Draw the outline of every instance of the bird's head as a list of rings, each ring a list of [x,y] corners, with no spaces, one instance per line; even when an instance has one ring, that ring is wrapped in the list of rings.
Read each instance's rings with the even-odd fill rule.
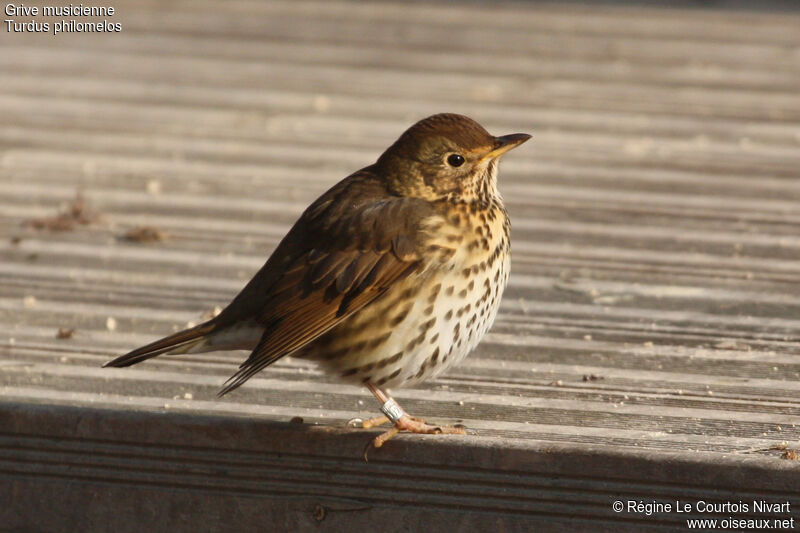
[[[449,196],[460,197],[466,199],[490,197],[497,194],[496,185],[497,161],[501,155],[528,140],[531,135],[520,133],[496,137],[488,133],[480,124],[463,115],[445,113],[431,116],[416,123],[403,133],[399,139],[382,154],[377,163],[381,175],[385,177],[390,190],[399,195],[434,200]]]

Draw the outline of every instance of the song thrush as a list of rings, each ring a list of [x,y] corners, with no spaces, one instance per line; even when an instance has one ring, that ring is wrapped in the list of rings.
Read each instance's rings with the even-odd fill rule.
[[[154,342],[108,362],[105,366],[125,367],[162,354],[178,354],[238,349],[253,351],[218,394],[229,393],[270,364],[287,355],[315,360],[327,371],[346,381],[364,384],[379,399],[384,417],[362,423],[367,428],[390,420],[394,427],[373,440],[375,448],[402,430],[420,433],[464,433],[460,427],[433,426],[408,415],[385,391],[436,376],[465,357],[475,347],[493,323],[509,273],[510,224],[497,183],[498,157],[531,137],[522,133],[495,137],[470,118],[454,114],[437,114],[415,123],[376,162],[342,180],[309,206],[256,275],[218,316],[202,324]]]

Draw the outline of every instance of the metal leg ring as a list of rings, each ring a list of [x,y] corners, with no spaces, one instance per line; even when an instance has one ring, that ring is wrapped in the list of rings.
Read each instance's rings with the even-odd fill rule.
[[[389,420],[394,424],[403,416],[406,414],[402,407],[392,398],[389,398],[381,407],[380,409]]]

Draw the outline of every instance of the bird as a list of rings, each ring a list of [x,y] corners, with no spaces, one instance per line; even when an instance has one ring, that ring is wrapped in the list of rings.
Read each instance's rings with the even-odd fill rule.
[[[126,353],[106,363],[104,367],[126,367],[163,354],[189,354],[223,350],[250,350],[249,356],[218,392],[221,398],[279,359],[288,356],[316,361],[323,371],[347,383],[362,384],[379,400],[382,416],[360,422],[360,428],[372,428],[389,422],[392,426],[370,442],[376,449],[401,431],[426,434],[465,434],[464,426],[433,425],[408,414],[390,394],[389,390],[431,379],[463,360],[477,345],[494,322],[510,270],[510,222],[497,182],[499,157],[532,137],[524,132],[495,137],[474,120],[461,114],[441,113],[424,118],[410,127],[373,163],[341,180],[318,198],[304,212],[243,290],[214,318]]]

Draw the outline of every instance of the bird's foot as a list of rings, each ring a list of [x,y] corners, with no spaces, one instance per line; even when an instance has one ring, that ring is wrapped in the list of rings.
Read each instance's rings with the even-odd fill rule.
[[[403,431],[420,434],[456,434],[463,435],[467,434],[466,430],[463,426],[457,425],[453,426],[435,425],[428,424],[422,419],[414,417],[404,414],[397,420],[392,428],[379,435],[369,442],[365,448],[363,456],[365,461],[368,461],[368,453],[371,448],[380,448],[389,440],[399,433]],[[372,420],[379,421],[384,424],[388,419],[381,421],[381,418],[387,417],[380,417]]]
[[[357,418],[353,419],[348,422],[348,426],[363,429],[368,429],[380,426],[390,422],[389,418],[386,416],[381,416],[364,420]],[[411,416],[406,414],[405,416],[413,421],[422,423],[426,422],[423,419]]]
[[[402,431],[420,434],[458,434],[462,435],[466,434],[464,426],[453,426],[431,425],[426,423],[423,419],[410,416],[406,414],[396,421],[392,428],[374,438],[371,444],[375,448],[380,448],[383,444]]]
[[[427,424],[423,419],[408,415],[402,407],[384,391],[370,383],[365,384],[382,404],[381,409],[385,414],[385,416],[364,420],[357,419],[350,421],[349,425],[357,427],[356,424],[365,429],[379,426],[389,422],[394,423],[392,428],[374,438],[365,448],[363,456],[366,462],[368,452],[371,447],[380,448],[389,440],[402,431],[420,434],[467,434],[464,426],[444,426]]]

